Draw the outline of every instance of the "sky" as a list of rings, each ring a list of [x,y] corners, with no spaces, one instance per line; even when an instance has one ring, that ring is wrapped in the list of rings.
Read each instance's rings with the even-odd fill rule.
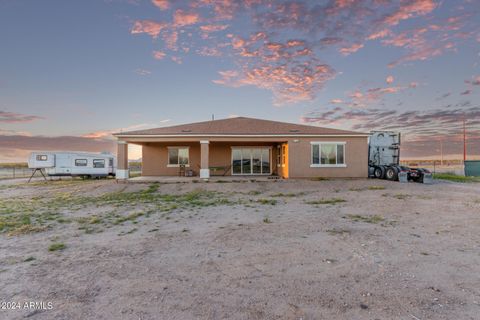
[[[367,132],[374,130],[394,130],[403,133],[402,156],[406,158],[439,158],[441,146],[446,157],[461,159],[463,151],[462,130],[466,119],[469,158],[480,157],[480,1],[392,0],[319,0],[315,1],[207,0],[112,0],[54,1],[0,0],[0,162],[23,162],[32,150],[115,151],[114,132],[165,126],[206,120],[242,116]],[[142,157],[139,148],[131,147],[130,158]]]

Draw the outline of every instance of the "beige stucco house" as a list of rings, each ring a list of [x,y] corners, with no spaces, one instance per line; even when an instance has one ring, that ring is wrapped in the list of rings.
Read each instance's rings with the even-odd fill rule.
[[[142,145],[142,176],[164,176],[193,175],[208,178],[213,175],[237,175],[241,176],[258,175],[275,175],[285,178],[332,177],[368,177],[368,135],[363,133],[311,126],[242,117],[236,117],[153,129],[125,132],[115,134],[118,140],[118,156],[117,179],[128,179],[128,143]]]

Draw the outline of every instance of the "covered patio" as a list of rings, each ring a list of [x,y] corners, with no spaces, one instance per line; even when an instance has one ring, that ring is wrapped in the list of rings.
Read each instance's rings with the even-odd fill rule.
[[[266,177],[271,176],[288,177],[288,142],[275,139],[259,139],[232,138],[228,139],[222,138],[211,138],[207,140],[178,138],[174,139],[169,137],[155,138],[145,138],[136,137],[118,140],[118,158],[117,177],[121,179],[129,179],[128,164],[128,144],[137,144],[142,146],[142,177],[132,178],[145,181],[147,177],[152,180],[156,177],[161,177],[163,181],[173,179],[194,177],[204,179],[219,177],[231,177],[236,178],[247,177]]]

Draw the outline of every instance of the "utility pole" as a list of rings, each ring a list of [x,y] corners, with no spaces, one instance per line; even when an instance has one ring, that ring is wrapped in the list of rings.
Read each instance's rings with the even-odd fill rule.
[[[464,150],[463,155],[463,163],[465,164],[467,152],[466,137],[466,122],[465,115],[464,113],[463,122],[463,146]]]
[[[440,144],[441,160],[441,164],[443,167],[443,140],[440,140]]]

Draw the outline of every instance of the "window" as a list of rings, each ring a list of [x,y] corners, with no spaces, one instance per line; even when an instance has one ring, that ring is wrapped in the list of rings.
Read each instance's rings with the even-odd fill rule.
[[[286,161],[286,145],[282,145],[282,160],[281,164],[284,165],[285,165]]]
[[[111,157],[109,160],[109,167],[113,167],[114,163],[114,161]]]
[[[271,151],[269,147],[232,147],[232,175],[264,175],[271,174],[270,161],[271,163],[270,155]]]
[[[47,155],[36,155],[36,160],[39,161],[47,161]]]
[[[311,151],[311,167],[320,167],[324,166],[328,167],[337,166],[343,167],[347,165],[345,165],[345,155],[344,157],[345,149],[345,142],[312,142]]]
[[[183,165],[188,166],[189,164],[189,148],[187,147],[168,147],[168,166],[178,166]]]
[[[87,166],[87,159],[75,159],[75,166]]]
[[[103,159],[94,159],[93,162],[93,167],[96,168],[105,168],[105,160]]]

